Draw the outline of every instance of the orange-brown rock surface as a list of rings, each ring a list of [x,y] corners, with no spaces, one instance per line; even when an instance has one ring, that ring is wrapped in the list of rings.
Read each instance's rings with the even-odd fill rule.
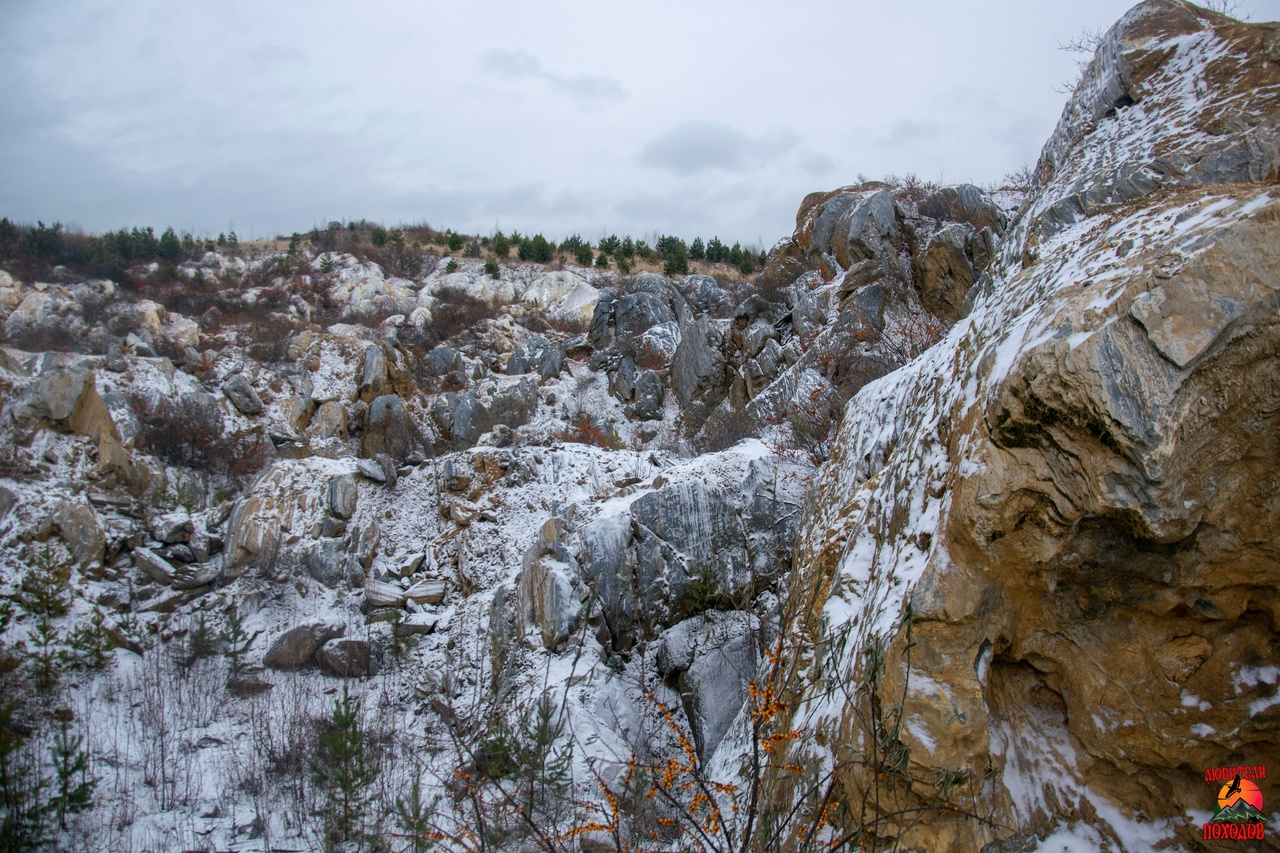
[[[794,755],[833,770],[844,826],[927,850],[1027,849],[1056,831],[1105,849],[1201,848],[1200,826],[1216,809],[1217,786],[1204,782],[1205,768],[1246,764],[1280,767],[1280,200],[1276,179],[1280,153],[1280,24],[1242,24],[1176,0],[1147,0],[1110,30],[1042,156],[1035,186],[970,314],[926,355],[864,389],[851,403],[833,455],[811,499],[812,516],[797,545],[791,605],[797,624],[795,726],[808,734]]]

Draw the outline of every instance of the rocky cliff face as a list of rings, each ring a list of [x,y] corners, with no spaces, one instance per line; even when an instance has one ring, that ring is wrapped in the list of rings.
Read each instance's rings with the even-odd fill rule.
[[[512,851],[534,843],[527,807],[570,849],[595,850],[650,836],[681,850],[715,798],[732,848],[749,832],[930,850],[1194,848],[1215,801],[1205,767],[1276,764],[1280,366],[1280,25],[1245,25],[1176,0],[1147,0],[1109,31],[1041,157],[1031,193],[874,182],[810,195],[757,281],[507,264],[494,277],[480,267],[275,247],[215,251],[171,271],[138,265],[116,282],[52,268],[43,278],[0,272],[0,686],[15,710],[0,725],[44,756],[53,740],[47,705],[67,706],[101,781],[95,806],[61,840],[80,849],[320,849],[327,833],[311,768],[339,684],[361,700],[380,781],[365,819],[374,835],[397,830],[396,804],[419,782],[437,825],[464,835],[487,821],[486,843]],[[636,766],[673,767],[716,797],[667,801],[636,787]],[[759,769],[763,747],[791,750],[785,771]],[[630,822],[598,827],[622,801]],[[758,793],[769,819],[748,823]]]
[[[1241,24],[1176,0],[1148,0],[1110,29],[1040,159],[1032,191],[966,317],[930,352],[855,396],[809,504],[813,514],[797,545],[791,610],[809,651],[793,660],[800,699],[796,725],[818,737],[796,753],[832,768],[845,803],[881,818],[874,835],[931,850],[1026,849],[1053,832],[1100,848],[1135,849],[1166,843],[1195,849],[1218,792],[1203,781],[1206,767],[1276,762],[1278,521],[1276,453],[1280,287],[1280,150],[1280,26]]]

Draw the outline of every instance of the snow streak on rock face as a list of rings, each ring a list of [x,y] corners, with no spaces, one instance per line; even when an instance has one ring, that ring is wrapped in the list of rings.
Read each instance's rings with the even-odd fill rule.
[[[1280,26],[1238,24],[1179,2],[1153,0],[1136,7],[1109,33],[1043,154],[1035,189],[971,315],[925,356],[867,387],[850,404],[832,458],[814,491],[812,522],[802,531],[795,562],[803,577],[791,606],[809,638],[828,651],[814,659],[797,726],[828,733],[840,745],[867,746],[866,694],[822,685],[874,683],[910,754],[911,796],[899,789],[881,804],[886,812],[964,793],[980,820],[932,811],[920,826],[882,829],[933,849],[968,850],[1010,835],[1033,840],[1084,816],[1105,848],[1134,849],[1165,839],[1188,845],[1199,830],[1185,815],[1204,800],[1202,772],[1239,754],[1276,755],[1275,722],[1254,710],[1272,687],[1230,688],[1241,667],[1276,655],[1278,514],[1274,449],[1280,389],[1275,377],[1280,295],[1280,201],[1274,200],[1280,103]],[[840,757],[830,753],[850,802],[861,802],[874,781]],[[883,671],[869,674],[866,661],[880,659]]]

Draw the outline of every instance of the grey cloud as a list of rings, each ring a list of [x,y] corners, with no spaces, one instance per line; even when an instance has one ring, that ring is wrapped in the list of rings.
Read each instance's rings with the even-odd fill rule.
[[[912,118],[908,118],[897,122],[889,130],[883,140],[886,145],[895,146],[920,142],[929,142],[936,138],[943,128],[937,123],[932,121],[920,121]]]
[[[616,101],[626,98],[626,92],[618,81],[607,77],[582,75],[564,76],[547,70],[537,58],[523,51],[492,51],[484,56],[484,66],[490,73],[509,79],[531,79],[543,81],[559,92],[585,102]]]
[[[802,155],[799,159],[799,166],[807,173],[815,177],[819,177],[832,173],[837,167],[836,162],[828,155],[817,152],[809,152]]]
[[[689,121],[677,125],[665,133],[651,140],[641,149],[638,160],[641,164],[668,170],[683,176],[714,170],[737,171],[763,164],[785,154],[799,144],[800,138],[789,131],[777,130],[759,137],[752,137],[724,123],[705,121]]]

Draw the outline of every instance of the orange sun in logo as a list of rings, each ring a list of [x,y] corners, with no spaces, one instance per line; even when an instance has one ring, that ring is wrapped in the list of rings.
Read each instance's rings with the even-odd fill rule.
[[[1254,782],[1248,779],[1239,781],[1238,790],[1232,791],[1233,783],[1224,784],[1220,790],[1218,797],[1219,808],[1225,808],[1233,805],[1242,800],[1256,809],[1261,810],[1263,801],[1261,792]]]

